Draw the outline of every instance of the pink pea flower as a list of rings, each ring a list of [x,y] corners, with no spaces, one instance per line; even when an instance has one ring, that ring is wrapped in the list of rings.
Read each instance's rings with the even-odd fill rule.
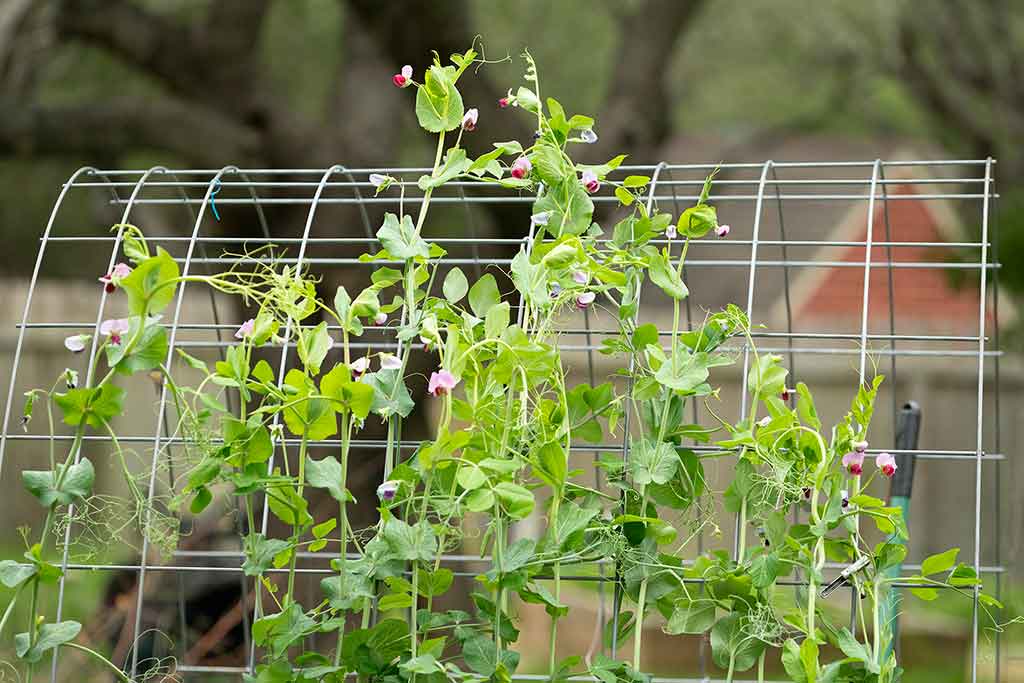
[[[761,427],[766,427],[770,424],[771,420],[771,416],[766,415],[759,420],[757,424]]]
[[[600,183],[597,177],[593,172],[588,170],[583,172],[581,180],[587,192],[592,194],[596,192],[600,189]]]
[[[366,372],[369,368],[370,362],[369,358],[364,356],[353,361],[350,365],[350,367],[357,377]]]
[[[443,394],[448,394],[456,386],[457,381],[453,375],[447,370],[443,369],[431,373],[428,384],[428,392],[435,396]]]
[[[505,97],[500,98],[498,101],[498,106],[503,109],[509,106],[514,103],[514,100],[511,89],[509,89]]]
[[[462,129],[470,133],[476,129],[479,115],[478,108],[469,108],[466,112],[462,120]]]
[[[376,315],[374,319],[374,323],[378,326],[382,326],[387,323],[388,318],[387,313],[381,311]]]
[[[789,388],[783,388],[782,392],[780,392],[780,399],[784,401],[788,401],[792,398],[795,393],[793,389]]]
[[[582,271],[577,270],[572,273],[572,278],[574,282],[581,285],[585,285],[588,281],[588,277],[586,273]]]
[[[846,509],[849,505],[849,495],[847,490],[840,490],[841,503],[841,507]]]
[[[887,452],[882,452],[876,458],[876,466],[881,469],[882,473],[887,477],[892,477],[897,469],[896,461],[893,455]]]
[[[407,87],[412,84],[413,69],[412,69],[411,65],[404,65],[399,73],[393,75],[392,79],[393,83],[396,87],[403,88]]]
[[[376,492],[379,499],[383,501],[390,501],[395,498],[400,486],[400,482],[392,480],[388,480],[379,485]]]
[[[98,281],[104,284],[106,293],[112,293],[116,288],[121,280],[129,275],[132,271],[131,267],[124,263],[117,263],[109,273],[99,278]]]
[[[864,453],[850,452],[843,456],[842,461],[843,466],[854,476],[859,476],[863,470]]]
[[[423,346],[424,351],[428,353],[432,350],[431,340],[426,338],[421,335],[420,340]]]
[[[593,303],[596,298],[596,294],[592,292],[584,292],[577,297],[576,302],[577,308],[581,310],[586,309],[589,305]]]
[[[593,144],[597,142],[598,138],[597,134],[593,130],[589,129],[585,129],[580,132],[580,137],[581,141],[587,144]]]
[[[242,324],[235,333],[235,339],[243,339],[252,336],[254,332],[255,320],[253,319],[249,319]]]
[[[92,335],[79,334],[67,337],[64,341],[64,347],[73,353],[79,353],[83,351],[87,342],[88,342]]]
[[[393,370],[401,368],[401,361],[395,354],[380,354],[381,368],[386,369]]]
[[[725,238],[729,233],[731,229],[729,225],[725,224],[721,224],[715,228],[715,234],[720,238]]]
[[[516,159],[511,168],[511,176],[518,179],[523,179],[532,171],[532,164],[526,156],[521,156]]]
[[[665,231],[665,235],[668,240],[676,239],[678,235],[677,228],[676,224],[670,224]]]
[[[868,443],[865,439],[860,441],[854,441],[851,445],[854,451],[858,453],[865,453],[868,447]]]
[[[118,345],[121,343],[121,336],[129,331],[129,321],[125,318],[120,319],[109,319],[102,322],[100,328],[100,333],[105,336],[108,336],[111,344]]]

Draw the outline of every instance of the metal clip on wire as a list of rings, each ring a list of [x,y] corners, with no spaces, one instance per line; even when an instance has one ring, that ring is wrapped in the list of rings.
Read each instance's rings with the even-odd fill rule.
[[[854,563],[843,570],[837,578],[823,588],[820,593],[820,598],[825,598],[833,592],[844,583],[853,575],[867,566],[870,561],[869,555],[864,555]]]

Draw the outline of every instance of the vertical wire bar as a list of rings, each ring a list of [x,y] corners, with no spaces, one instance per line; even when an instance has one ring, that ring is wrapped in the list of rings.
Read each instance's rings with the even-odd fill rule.
[[[996,459],[993,469],[995,527],[994,534],[994,564],[998,567],[1002,567],[1001,534],[1002,518],[1001,460]],[[1000,357],[998,353],[993,357],[994,385],[994,448],[996,453],[1001,453],[1001,414]],[[993,269],[992,281],[993,297],[993,345],[996,350],[1000,350],[999,317],[999,267]],[[1001,683],[1002,629],[995,629],[995,653],[994,665],[995,683]],[[997,203],[994,207],[996,214],[993,224],[993,264],[999,266],[999,207]],[[1002,602],[1002,572],[997,572],[995,576],[995,599]]]
[[[779,182],[774,182],[781,243],[781,256],[783,264],[784,303],[786,315],[787,342],[789,371],[795,385],[797,376],[793,346],[793,317],[791,301],[790,272],[785,224],[782,199]],[[777,169],[772,167],[772,176],[774,181],[778,181]],[[794,513],[799,509],[794,505]]]
[[[753,317],[754,288],[756,277],[757,255],[759,243],[761,221],[765,187],[768,173],[774,166],[774,160],[768,160],[764,163],[759,179],[752,232],[749,275],[746,308],[746,314],[749,322]],[[747,401],[750,354],[751,350],[749,340],[745,340],[744,347],[744,356],[741,393],[741,409],[740,420],[745,420],[747,416]],[[738,514],[735,526],[733,556],[738,555],[742,519]],[[743,558],[736,558],[741,562]]]
[[[870,294],[870,279],[871,273],[876,190],[881,168],[881,160],[877,159],[873,162],[869,190],[865,244],[860,341],[859,368],[859,383],[864,384],[867,359],[868,329]],[[859,589],[855,581],[850,581],[850,632],[856,632]],[[860,485],[860,478],[858,474],[854,480],[859,491]]]
[[[615,584],[613,598],[612,632],[611,655],[614,659],[617,655],[619,622],[623,592],[618,565],[615,569]],[[646,206],[649,215],[654,204],[655,190],[661,171],[669,165],[661,160],[653,170]],[[623,420],[622,458],[624,464],[628,465],[629,451],[630,413],[627,408]],[[638,636],[643,626],[643,608],[639,606],[634,621],[634,638]],[[632,375],[635,369],[635,356],[630,353],[629,369],[626,392],[628,396],[632,391]],[[640,301],[643,279],[636,291],[636,311],[633,317],[633,325],[635,329],[639,319]],[[626,501],[624,496],[620,495],[622,511],[626,510]],[[624,468],[624,476],[627,468]]]
[[[164,410],[167,400],[167,384],[165,380],[162,384],[154,439],[147,499],[146,518],[143,529],[143,538],[137,587],[136,605],[133,630],[131,676],[135,676],[137,671],[141,620],[144,603],[145,581],[148,561],[149,543],[148,531],[151,524],[153,500],[155,492],[157,467],[160,454],[161,433],[164,421]],[[232,166],[227,166],[218,171],[208,185],[194,225],[181,272],[182,278],[188,275],[205,211],[215,186],[223,174],[236,169]],[[169,335],[167,356],[165,365],[169,371],[173,362],[178,326],[187,282],[181,281],[176,297],[175,310]]]
[[[977,425],[975,463],[975,508],[974,531],[974,552],[973,565],[976,576],[980,577],[981,559],[981,513],[983,440],[984,428],[983,418],[984,400],[985,340],[987,303],[987,279],[989,212],[991,192],[992,158],[988,157],[985,163],[984,185],[982,211],[981,258],[979,308],[977,367]],[[973,593],[971,682],[976,683],[977,677],[979,610],[979,598],[980,586],[975,585]]]
[[[61,575],[58,582],[58,595],[55,622],[61,621],[69,557],[71,522],[74,512],[74,502],[67,507],[69,522],[65,529],[61,563]],[[88,356],[86,363],[86,376],[84,386],[91,385],[94,362],[98,349],[99,331],[108,294],[105,287],[101,293]],[[148,176],[160,167],[154,167],[145,173],[136,184],[123,213],[121,223],[125,223],[132,207]],[[117,256],[124,228],[119,228],[115,237],[108,265],[107,272],[111,272],[117,260]],[[59,649],[55,649],[51,661],[51,682],[56,682]],[[84,447],[80,446],[73,463],[78,464],[81,458]],[[116,191],[111,185],[111,193],[114,199],[120,199]],[[108,177],[97,173],[107,184],[112,183]]]
[[[0,427],[0,474],[2,474],[8,433],[8,428],[22,349],[35,290],[50,235],[56,218],[69,191],[74,185],[80,175],[84,173],[95,174],[99,171],[87,165],[75,171],[64,184],[55,202],[44,230],[29,286],[16,342],[3,421]],[[112,190],[116,201],[117,197],[116,190]]]
[[[336,173],[347,173],[342,165],[335,165],[324,172],[318,184],[312,199],[300,242],[300,246],[295,265],[295,280],[300,279],[312,224],[324,189],[331,176]],[[291,338],[292,320],[288,320],[283,336],[286,342],[282,347],[278,377],[278,384],[282,384],[286,373],[289,345],[286,341]],[[261,517],[261,533],[266,534],[269,520],[269,499],[264,497],[263,507]],[[247,667],[250,674],[253,672],[255,664],[255,642],[252,641],[250,648]],[[273,470],[276,447],[268,461],[268,473]],[[277,427],[279,423],[279,414],[275,414],[272,424],[272,429]],[[283,440],[281,444],[282,458],[288,458]],[[262,589],[256,576],[255,585],[256,592]],[[259,616],[254,614],[254,620]]]

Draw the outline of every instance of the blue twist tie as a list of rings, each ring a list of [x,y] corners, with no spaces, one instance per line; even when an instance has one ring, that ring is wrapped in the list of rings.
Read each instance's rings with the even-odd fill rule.
[[[221,182],[219,178],[213,182],[213,188],[210,195],[210,207],[216,220],[219,222],[221,219],[215,203],[215,198],[221,187]]]

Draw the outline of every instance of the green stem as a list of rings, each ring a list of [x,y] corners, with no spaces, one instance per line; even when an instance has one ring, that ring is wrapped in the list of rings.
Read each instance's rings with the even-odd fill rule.
[[[347,488],[347,477],[348,459],[350,444],[350,414],[346,411],[342,416],[341,473],[340,485],[342,492],[342,499],[339,503],[340,546],[339,551],[339,588],[344,589],[346,578],[346,560],[348,537],[348,529],[346,508]],[[334,662],[335,666],[339,666],[341,658],[345,628],[343,624],[338,630],[338,636]],[[347,338],[346,339],[346,356],[348,355]]]
[[[297,480],[297,494],[300,499],[303,495],[304,483],[304,470],[308,441],[308,430],[304,430],[300,444]],[[285,601],[286,606],[294,601],[294,585],[296,572],[297,554],[293,549],[289,563],[288,586]],[[293,528],[293,537],[297,543],[300,532],[300,526],[299,511],[295,510],[293,513],[296,519]]]
[[[635,620],[634,652],[633,653],[633,667],[635,671],[640,672],[640,660],[643,630],[644,612],[648,582],[646,576],[641,582],[637,604],[637,614]]]
[[[745,495],[741,500],[741,505],[739,515],[739,538],[736,562],[741,565],[744,561],[746,546],[747,509],[748,504],[748,500]]]
[[[81,651],[87,654],[102,663],[110,669],[118,679],[124,683],[134,683],[133,679],[126,674],[108,659],[99,653],[85,646],[72,642],[63,643],[64,646]]]

